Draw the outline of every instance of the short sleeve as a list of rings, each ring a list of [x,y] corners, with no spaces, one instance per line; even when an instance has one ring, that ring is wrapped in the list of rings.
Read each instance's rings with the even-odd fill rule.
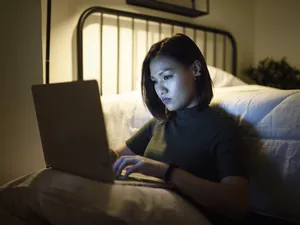
[[[152,137],[153,131],[156,125],[157,121],[157,119],[153,118],[146,123],[130,138],[125,142],[127,147],[133,152],[136,154],[141,155],[143,155],[146,148],[149,142]]]
[[[230,125],[218,132],[213,142],[213,155],[219,174],[219,178],[220,180],[225,177],[230,176],[242,176],[248,178],[248,150],[241,136],[238,132],[237,126]]]

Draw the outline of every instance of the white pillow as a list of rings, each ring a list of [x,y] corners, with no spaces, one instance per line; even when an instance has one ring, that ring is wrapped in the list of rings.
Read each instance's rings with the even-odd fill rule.
[[[112,148],[117,148],[124,144],[126,140],[132,136],[145,122],[146,122],[153,117],[146,108],[143,103],[143,102],[140,90],[136,90],[131,92],[112,96],[102,96],[102,102],[104,115],[109,145]]]
[[[248,84],[244,82],[232,74],[218,68],[210,66],[208,66],[208,69],[212,80],[215,88],[221,87],[236,86],[242,85],[246,85]]]

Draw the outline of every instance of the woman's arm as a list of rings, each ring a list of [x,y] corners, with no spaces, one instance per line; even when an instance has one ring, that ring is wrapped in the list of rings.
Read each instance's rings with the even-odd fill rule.
[[[181,169],[175,168],[171,175],[170,180],[176,187],[199,204],[212,211],[232,218],[237,219],[244,217],[248,211],[249,197],[248,179],[243,177],[235,176],[229,176],[222,179],[220,183],[210,181],[202,179],[191,174]]]
[[[143,155],[144,152],[152,136],[153,130],[156,125],[157,121],[154,117],[146,123],[130,138],[120,147],[116,149],[110,149],[110,154],[113,164],[118,158],[119,157],[124,156],[128,156]],[[133,149],[134,151],[130,150]]]
[[[132,155],[137,155],[132,151],[124,144],[124,145],[119,148],[115,149],[115,151],[119,154],[120,158],[121,156]]]
[[[133,152],[124,144],[124,145],[116,149],[109,149],[110,156],[112,160],[112,162],[115,162],[117,159],[119,155],[119,157],[124,156],[128,156],[132,155],[130,156],[137,155]]]

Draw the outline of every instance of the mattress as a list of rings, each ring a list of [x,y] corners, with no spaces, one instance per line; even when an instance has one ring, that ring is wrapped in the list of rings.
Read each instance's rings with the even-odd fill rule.
[[[280,90],[271,88],[267,88],[255,85],[251,86],[228,87],[219,89],[215,91],[215,96],[213,103],[233,116],[239,125],[243,133],[244,138],[249,147],[250,153],[250,169],[251,207],[253,211],[260,212],[264,214],[273,215],[299,222],[300,220],[300,192],[299,194],[300,183],[300,90]]]

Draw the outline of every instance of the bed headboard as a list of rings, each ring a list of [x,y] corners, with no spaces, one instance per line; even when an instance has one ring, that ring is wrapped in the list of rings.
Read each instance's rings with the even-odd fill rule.
[[[84,11],[80,17],[77,26],[77,79],[80,80],[96,77],[99,83],[101,95],[104,93],[119,93],[136,89],[139,84],[141,63],[151,45],[165,37],[168,37],[176,33],[184,33],[192,38],[201,50],[207,62],[207,64],[224,70],[236,75],[237,67],[237,53],[236,42],[234,38],[229,32],[222,30],[205,26],[157,17],[112,9],[100,7],[91,7]]]

